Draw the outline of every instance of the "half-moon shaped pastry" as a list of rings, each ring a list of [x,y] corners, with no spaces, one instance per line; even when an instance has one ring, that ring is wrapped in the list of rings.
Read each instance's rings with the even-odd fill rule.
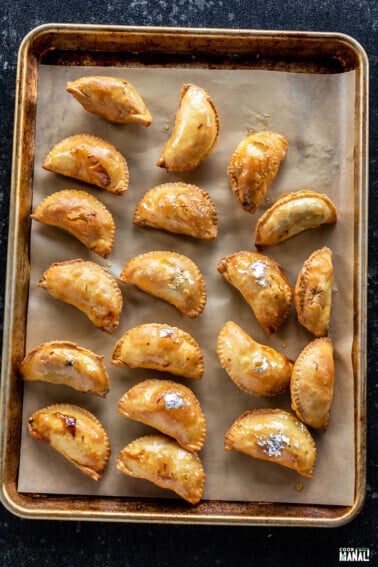
[[[305,347],[299,355],[294,365],[290,387],[292,407],[298,416],[303,422],[312,427],[327,429],[329,421],[329,412],[333,396],[334,376],[335,372],[333,354],[333,345],[331,339],[326,337],[322,337],[314,340]]]
[[[114,123],[138,123],[148,127],[151,124],[152,118],[141,96],[135,87],[126,80],[119,78],[107,76],[86,76],[67,83],[66,90],[74,96],[75,98],[87,111],[100,116]]]
[[[105,205],[89,193],[72,189],[67,189],[52,194],[45,198],[36,208],[30,218],[45,224],[58,227],[68,232],[74,236],[88,248],[94,252],[105,258],[110,254],[114,243],[115,229],[115,225],[113,217]]]
[[[42,163],[43,168],[99,187],[117,195],[121,195],[127,190],[129,181],[129,173],[126,160],[112,144],[96,136],[84,134],[77,134],[64,139],[53,147]]]
[[[255,458],[273,462],[295,470],[302,476],[312,478],[316,457],[316,447],[314,441],[306,427],[291,414],[285,411],[277,409],[255,409],[243,413],[234,423],[227,432],[225,436],[225,450],[232,450],[239,451]]]
[[[220,259],[218,270],[226,280],[240,292],[252,309],[259,323],[267,333],[272,334],[283,324],[289,313],[293,295],[293,290],[283,270],[278,263],[268,257],[258,253],[246,251],[242,251]]]
[[[25,381],[40,381],[55,384],[63,384],[81,392],[89,392],[105,399],[109,389],[109,377],[102,356],[98,355],[87,349],[83,348],[72,342],[66,341],[51,341],[40,345],[28,351],[20,365],[20,373]]]
[[[196,318],[201,314],[206,304],[207,296],[204,279],[197,265],[188,257],[174,252],[164,251],[152,251],[133,258],[125,265],[119,277],[120,282],[133,285],[145,292],[161,299],[173,305],[181,312],[189,318]]]
[[[184,499],[192,504],[196,504],[202,497],[205,478],[204,470],[200,459],[197,453],[191,453],[180,447],[176,441],[162,435],[150,435],[137,438],[129,444],[119,453],[116,464],[118,470],[127,475],[133,477],[145,479],[162,488],[171,490]]]
[[[29,418],[27,426],[31,436],[48,444],[62,455],[85,474],[89,476],[96,481],[102,476],[107,466],[110,453],[110,445],[108,436],[102,425],[92,413],[78,406],[69,404],[55,404],[37,411]]]
[[[175,439],[181,447],[190,452],[202,450],[206,434],[206,422],[199,401],[190,389],[183,385],[170,380],[148,379],[134,386],[118,401],[118,412],[132,419],[150,426]]]
[[[146,193],[136,206],[133,221],[136,225],[163,229],[173,233],[189,235],[195,238],[206,240],[214,239],[217,235],[217,212],[215,206],[208,193],[196,186],[181,182],[167,183],[156,186]]]
[[[332,293],[334,276],[332,258],[332,252],[327,246],[312,253],[310,257],[306,260],[298,276],[295,288],[294,295],[295,304],[299,322],[309,331],[318,337],[327,335],[332,304]]]
[[[132,328],[121,337],[116,344],[111,357],[111,363],[118,366],[134,368],[141,367],[170,373],[197,380],[202,378],[204,370],[203,355],[198,344],[190,334],[176,327],[168,325],[153,323],[149,323]]]
[[[268,346],[257,343],[234,322],[230,321],[225,324],[218,337],[217,353],[222,366],[236,385],[245,392],[256,397],[268,397],[282,393],[289,387],[293,363],[287,357]]]
[[[337,219],[337,213],[335,205],[327,195],[304,189],[296,192],[284,194],[260,217],[256,225],[255,232],[255,245],[258,249],[270,246],[286,240],[305,230],[318,227],[324,224],[328,224],[335,223]]]
[[[104,268],[94,262],[76,259],[62,262],[54,263],[46,270],[37,286],[47,290],[53,297],[73,306],[83,312],[95,326],[108,333],[113,333],[118,328],[123,302],[122,294],[114,277]]]
[[[227,174],[233,191],[236,197],[244,209],[250,213],[254,213],[267,190],[276,177],[279,167],[287,152],[287,139],[283,136],[275,132],[263,131],[261,132],[251,133],[245,138],[239,142],[232,156],[227,169]]]
[[[171,172],[182,172],[191,170],[198,166],[213,150],[218,140],[220,126],[220,122],[217,110],[212,99],[206,90],[193,84],[184,84],[181,91],[179,109],[176,115],[174,128],[171,136],[161,152],[157,165]]]

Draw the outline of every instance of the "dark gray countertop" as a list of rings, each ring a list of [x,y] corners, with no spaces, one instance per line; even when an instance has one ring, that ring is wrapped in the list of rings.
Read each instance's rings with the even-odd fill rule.
[[[376,236],[378,201],[377,127],[378,5],[375,0],[332,0],[317,1],[289,0],[285,2],[261,0],[174,0],[113,0],[88,2],[41,0],[35,3],[24,0],[2,0],[0,12],[1,27],[0,74],[1,98],[0,199],[0,312],[3,308],[7,237],[14,98],[18,46],[25,34],[38,25],[52,22],[163,26],[329,31],[349,34],[361,43],[369,57],[371,78],[370,141],[369,301],[368,306],[368,471],[366,504],[359,516],[350,524],[333,530],[321,529],[186,526],[174,525],[141,525],[20,520],[0,506],[0,566],[35,564],[46,565],[57,561],[59,565],[213,565],[312,565],[316,560],[326,565],[338,565],[339,547],[370,547],[371,564],[378,564],[377,519],[378,485],[377,481],[378,451],[377,420],[375,416],[378,406],[378,367],[374,352],[378,345],[377,333],[378,293],[376,255],[378,251]]]

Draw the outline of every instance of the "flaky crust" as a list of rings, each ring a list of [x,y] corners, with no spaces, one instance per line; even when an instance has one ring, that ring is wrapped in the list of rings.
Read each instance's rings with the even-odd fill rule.
[[[109,333],[115,332],[118,327],[123,304],[122,294],[114,277],[104,268],[94,262],[76,259],[51,264],[39,281],[38,286],[48,291],[55,298],[75,307],[84,313],[92,323],[103,331]]]
[[[206,422],[199,401],[190,389],[183,385],[170,380],[148,379],[129,389],[118,402],[118,412],[132,419],[146,424],[175,439],[181,447],[190,452],[200,451],[204,444],[206,433]]]
[[[62,384],[70,387],[78,391],[91,393],[100,397],[105,398],[109,390],[109,377],[103,361],[104,357],[96,354],[69,341],[53,341],[44,343],[28,351],[20,365],[20,373],[25,381],[40,381],[55,384]]]
[[[219,137],[220,123],[218,112],[212,99],[205,89],[189,83],[182,86],[180,97],[179,109],[176,115],[174,128],[172,134],[161,152],[157,165],[171,172],[183,172],[191,170],[198,166],[202,161],[208,157],[216,145]]]
[[[328,335],[329,322],[332,304],[332,294],[334,275],[332,259],[332,251],[327,247],[324,248],[314,251],[311,255],[305,262],[297,278],[294,294],[295,304],[299,322],[310,332],[318,337]]]
[[[118,340],[113,350],[111,361],[114,365],[133,368],[140,367],[166,372],[197,380],[202,378],[204,370],[203,355],[198,344],[190,334],[176,327],[164,324],[148,323],[130,329]]]
[[[189,318],[196,318],[201,314],[205,306],[207,298],[206,288],[204,279],[197,265],[188,257],[174,252],[166,251],[152,251],[132,258],[124,267],[119,277],[120,282],[133,285],[145,292],[161,299],[173,305],[181,312]]]
[[[291,414],[279,409],[255,409],[243,413],[232,425],[225,435],[225,450],[232,450],[239,451],[255,458],[276,463],[295,470],[304,477],[312,478],[316,459],[316,448],[315,443],[306,427]]]
[[[132,84],[121,78],[106,76],[86,76],[67,83],[66,90],[73,95],[78,102],[89,112],[99,115],[108,120],[115,123],[138,123],[148,127],[152,122],[152,118],[140,94]]]
[[[133,222],[139,226],[145,226],[163,229],[173,233],[186,235],[205,240],[213,240],[217,235],[217,212],[215,206],[208,193],[196,186],[182,182],[175,182],[158,185],[148,191],[138,203],[134,213]]]
[[[78,134],[66,138],[54,146],[44,160],[42,165],[44,169],[66,176],[74,178],[99,187],[117,195],[121,195],[127,190],[129,181],[129,173],[126,160],[112,144],[96,136],[85,134]]]
[[[335,223],[337,219],[337,214],[336,207],[328,196],[324,194],[320,194],[310,190],[304,189],[299,191],[281,195],[277,200],[259,219],[256,225],[255,232],[255,245],[259,250],[286,240],[305,230],[313,228],[317,228],[323,224]]]
[[[270,258],[256,252],[242,251],[220,259],[218,270],[226,280],[238,290],[252,309],[259,323],[267,333],[272,334],[283,324],[289,313],[293,296],[293,290],[282,268]]]
[[[45,224],[63,229],[73,235],[89,249],[105,258],[109,255],[113,247],[115,235],[115,225],[113,217],[103,203],[87,192],[73,189],[66,189],[52,194],[46,197],[35,209],[30,218]]]
[[[257,343],[234,322],[228,321],[219,333],[217,344],[217,352],[221,365],[236,385],[245,392],[256,397],[268,397],[280,394],[289,388],[293,362],[273,348]]]
[[[331,339],[326,337],[316,339],[307,345],[302,351],[295,362],[293,370],[290,389],[292,406],[298,417],[306,424],[314,428],[320,428],[327,429],[329,422],[329,413],[333,396],[334,376],[335,370],[333,356],[333,345]]]
[[[191,504],[197,504],[202,497],[205,479],[205,473],[200,459],[197,453],[188,452],[178,445],[176,441],[162,435],[151,435],[138,438],[131,442],[119,453],[116,464],[118,470],[129,476],[145,479],[162,488],[171,490]]]
[[[231,186],[232,190],[239,202],[246,211],[250,213],[254,213],[262,199],[268,188],[274,180],[278,172],[279,167],[286,155],[288,142],[285,137],[275,132],[263,131],[262,132],[252,133],[239,142],[231,158],[227,169],[227,173]]]
[[[27,426],[31,436],[48,444],[62,455],[84,473],[96,481],[102,476],[106,468],[110,454],[110,445],[108,436],[102,425],[95,416],[88,411],[78,406],[70,404],[55,404],[38,410],[29,418]]]

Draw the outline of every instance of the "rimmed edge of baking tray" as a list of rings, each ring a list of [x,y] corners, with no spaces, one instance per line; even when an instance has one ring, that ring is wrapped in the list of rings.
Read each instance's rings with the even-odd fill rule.
[[[43,519],[234,525],[338,527],[354,519],[363,507],[366,488],[366,362],[368,179],[368,60],[365,52],[358,42],[345,34],[313,32],[179,28],[170,28],[60,24],[46,24],[31,31],[24,39],[19,50],[15,110],[5,307],[1,390],[0,395],[1,485],[0,500],[9,511],[22,518]],[[25,326],[28,293],[30,213],[33,165],[36,104],[39,63],[51,64],[112,65],[121,59],[121,65],[142,64],[157,65],[163,53],[164,65],[199,66],[231,68],[254,68],[317,73],[356,70],[356,94],[355,117],[356,130],[355,161],[355,268],[353,369],[355,380],[355,432],[356,466],[355,498],[352,506],[301,505],[257,502],[202,501],[194,507],[168,500],[141,500],[129,498],[88,497],[34,494],[22,494],[17,491],[17,481],[20,446],[22,387],[17,371],[24,352]]]

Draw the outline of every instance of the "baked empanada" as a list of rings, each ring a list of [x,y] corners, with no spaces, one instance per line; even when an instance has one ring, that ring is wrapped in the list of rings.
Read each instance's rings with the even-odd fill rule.
[[[299,322],[309,331],[318,337],[327,335],[332,304],[332,293],[334,276],[332,258],[332,252],[327,246],[312,253],[310,257],[306,260],[298,276],[294,292],[294,299]]]
[[[95,326],[108,333],[113,333],[118,328],[123,302],[122,294],[114,277],[104,268],[94,262],[76,259],[62,262],[54,263],[46,270],[38,284],[38,286],[47,290],[53,297],[73,306],[83,312]]]
[[[218,270],[226,280],[240,292],[252,309],[259,323],[267,333],[272,334],[283,324],[289,313],[293,295],[293,290],[282,268],[274,261],[268,257],[258,253],[246,251],[242,251],[221,259],[218,265]]]
[[[289,387],[293,363],[289,358],[268,346],[257,343],[234,322],[230,321],[225,324],[218,337],[217,353],[222,366],[236,385],[245,392],[256,397],[268,397],[282,393]]]
[[[82,392],[88,392],[104,398],[109,390],[109,377],[103,359],[105,357],[99,355],[72,342],[66,341],[52,341],[40,345],[28,351],[20,365],[20,373],[25,381],[40,381],[55,384],[62,384]]]
[[[261,132],[251,133],[245,138],[239,142],[230,160],[227,170],[227,174],[233,191],[236,197],[244,209],[250,213],[254,213],[267,190],[276,177],[279,167],[287,152],[287,139],[283,136],[275,132],[263,131]]]
[[[312,478],[316,457],[316,447],[314,441],[306,427],[291,414],[279,409],[255,409],[243,413],[234,423],[225,435],[225,450],[233,450],[242,452],[252,457],[273,462],[295,470],[302,476]]]
[[[134,368],[141,367],[170,373],[197,380],[202,379],[204,368],[203,355],[198,344],[190,334],[176,327],[168,325],[153,323],[149,323],[132,328],[121,337],[116,344],[111,357],[112,364],[119,366]]]
[[[207,298],[206,288],[204,279],[197,265],[188,257],[174,252],[164,251],[152,251],[133,258],[125,265],[119,277],[120,282],[133,285],[145,292],[161,299],[173,305],[181,312],[189,318],[196,318],[201,314],[205,306]]]
[[[171,172],[182,172],[191,170],[198,166],[213,150],[218,140],[220,127],[220,122],[217,110],[212,99],[206,90],[193,84],[184,84],[181,91],[179,109],[176,115],[174,128],[171,136],[161,152],[157,165]]]
[[[60,228],[68,232],[74,236],[88,248],[94,252],[105,258],[110,254],[114,243],[115,229],[115,225],[113,217],[105,205],[89,193],[72,189],[67,189],[52,194],[45,198],[36,208],[31,216],[31,218],[42,223]]]
[[[78,406],[69,404],[55,404],[37,411],[29,418],[27,426],[31,436],[48,444],[62,455],[85,474],[89,476],[96,481],[102,476],[107,466],[110,453],[110,445],[108,436],[102,425],[92,413]]]
[[[78,134],[66,138],[54,146],[44,160],[42,164],[43,168],[99,187],[117,195],[121,195],[127,190],[129,181],[129,173],[126,160],[116,148],[108,142],[95,136],[86,134]]]
[[[118,412],[132,419],[146,424],[175,439],[179,445],[188,451],[193,452],[201,450],[203,446],[206,434],[206,422],[198,399],[190,389],[183,385],[170,380],[148,379],[132,387],[118,402]]]
[[[217,235],[217,212],[215,206],[208,193],[196,186],[181,182],[160,184],[147,192],[139,202],[135,210],[133,221],[136,225],[163,229],[173,233],[189,235],[195,238],[206,240],[214,239]]]
[[[299,355],[294,364],[290,387],[291,395],[292,408],[303,422],[314,428],[320,428],[327,429],[329,421],[329,412],[333,396],[334,376],[335,371],[333,355],[333,345],[330,338],[323,337],[316,339],[307,345]]]
[[[335,205],[327,195],[304,189],[296,192],[283,194],[259,219],[256,225],[255,232],[255,246],[260,249],[273,245],[286,240],[305,230],[319,227],[323,224],[328,224],[335,223],[337,219],[337,213]]]
[[[205,478],[204,470],[200,459],[197,453],[188,452],[178,445],[176,441],[162,435],[151,435],[138,438],[131,442],[119,453],[116,464],[118,470],[129,476],[147,480],[162,488],[169,489],[192,504],[196,504],[202,497]]]
[[[89,112],[99,115],[108,120],[115,123],[138,123],[148,127],[151,124],[152,118],[141,96],[135,87],[126,80],[119,78],[107,76],[86,76],[67,83],[66,90],[73,95],[78,102]]]

